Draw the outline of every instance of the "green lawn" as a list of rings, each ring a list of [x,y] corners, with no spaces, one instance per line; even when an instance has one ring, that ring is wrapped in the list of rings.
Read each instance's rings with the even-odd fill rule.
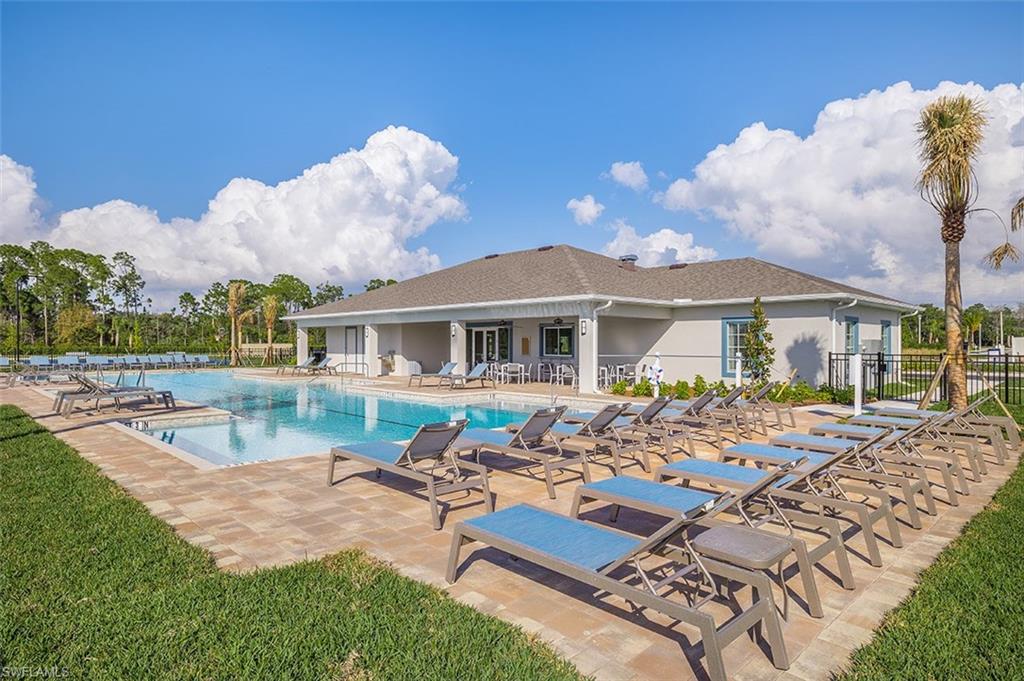
[[[941,553],[936,562],[922,573],[919,585],[907,600],[888,615],[870,643],[855,653],[849,670],[835,678],[845,681],[905,679],[937,680],[1024,679],[1024,505],[1024,469],[1018,468],[986,509],[969,522],[962,535]],[[1024,423],[1024,406],[1010,407],[1017,421]],[[991,403],[985,411],[1002,414]]]
[[[347,551],[325,559],[238,576],[219,572],[207,553],[178,538],[170,528],[74,452],[13,406],[0,406],[0,667],[57,668],[72,678],[278,679],[297,678],[358,679],[578,679],[572,667],[518,629],[453,601],[440,591],[401,576],[358,551]]]

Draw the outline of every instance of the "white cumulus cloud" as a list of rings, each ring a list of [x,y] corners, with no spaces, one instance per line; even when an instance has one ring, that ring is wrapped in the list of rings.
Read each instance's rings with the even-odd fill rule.
[[[645,236],[640,236],[634,227],[624,220],[618,220],[612,225],[616,232],[615,237],[603,247],[602,252],[608,256],[617,258],[623,255],[633,254],[638,256],[638,265],[646,267],[652,267],[684,262],[694,262],[713,259],[717,254],[713,248],[694,245],[694,237],[692,233],[680,233],[668,228],[664,228]]]
[[[581,199],[572,198],[567,202],[566,207],[573,215],[574,220],[578,225],[591,224],[596,221],[604,210],[605,206],[595,200],[594,195],[588,194]]]
[[[7,155],[0,155],[0,228],[3,242],[14,243],[29,240],[36,236],[42,224],[39,202],[32,169],[19,164]]]
[[[389,127],[370,136],[361,149],[352,149],[305,170],[297,177],[272,185],[246,178],[234,178],[212,198],[205,213],[197,220],[181,218],[162,219],[154,210],[121,199],[61,213],[51,227],[41,230],[35,225],[36,236],[58,245],[107,254],[126,249],[136,256],[143,275],[155,292],[204,287],[213,281],[241,277],[264,281],[281,272],[292,273],[311,282],[327,280],[358,284],[375,276],[411,277],[440,267],[440,259],[426,248],[409,249],[406,242],[439,221],[461,219],[468,213],[465,205],[453,188],[459,161],[442,144],[406,127]],[[19,224],[32,224],[25,210],[25,190],[19,190],[12,200],[10,211],[23,215]],[[4,227],[4,241],[27,240],[23,230],[10,240]],[[5,189],[3,211],[9,211]]]
[[[989,117],[985,140],[975,166],[980,189],[977,206],[991,208],[1007,220],[1012,203],[1024,193],[1024,90],[1021,85],[1006,84],[987,89],[979,85],[944,82],[930,90],[918,90],[903,82],[853,98],[829,102],[819,114],[812,132],[804,138],[790,130],[768,128],[762,121],[744,128],[732,142],[715,147],[694,169],[692,177],[677,179],[657,199],[669,210],[688,211],[723,222],[732,234],[751,241],[767,257],[883,293],[911,300],[941,300],[943,255],[938,216],[919,196],[914,184],[920,168],[915,128],[921,109],[939,96],[963,93],[983,101]],[[962,245],[964,294],[967,300],[1012,301],[1024,299],[1024,266],[1011,264],[996,274],[980,264],[984,254],[1004,239],[1003,226],[990,214],[979,212],[969,217],[968,234]]]
[[[624,162],[617,161],[612,163],[611,167],[607,174],[615,182],[636,191],[641,191],[647,188],[648,184],[648,177],[640,161]]]

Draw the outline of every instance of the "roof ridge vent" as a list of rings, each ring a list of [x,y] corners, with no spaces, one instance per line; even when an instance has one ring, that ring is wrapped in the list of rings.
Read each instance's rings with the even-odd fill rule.
[[[668,270],[679,270],[687,267],[689,263],[674,263],[669,265]]]
[[[500,254],[496,253],[492,253],[485,256],[484,259],[493,259],[499,257]]]
[[[541,247],[540,247],[536,250],[539,252],[549,251],[553,249],[555,247],[551,245],[546,245]]]

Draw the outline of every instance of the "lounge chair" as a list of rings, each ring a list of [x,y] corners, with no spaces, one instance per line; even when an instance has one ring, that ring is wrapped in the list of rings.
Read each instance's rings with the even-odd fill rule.
[[[823,457],[848,451],[856,451],[857,455],[832,469],[833,477],[840,486],[843,480],[850,479],[878,486],[889,486],[898,488],[908,512],[908,519],[912,527],[919,530],[922,526],[920,511],[936,516],[937,512],[926,468],[889,462],[883,463],[874,454],[871,447],[863,447],[863,441],[795,433],[788,433],[772,439],[767,447],[763,447],[752,459],[764,463],[783,460],[795,450],[801,455],[810,456],[815,453]],[[917,504],[917,495],[921,495],[924,503],[923,509]],[[884,432],[872,439],[876,443],[888,433]],[[730,453],[742,452],[744,448],[740,447]]]
[[[480,381],[481,387],[485,387],[485,382],[489,380],[492,384],[492,388],[496,387],[496,381],[487,375],[489,364],[485,362],[480,362],[469,373],[464,375],[452,373],[441,378],[438,384],[439,387],[447,383],[450,389],[457,387],[467,388],[472,381]]]
[[[713,517],[730,506],[736,497],[726,493],[685,514],[678,514],[648,538],[641,538],[524,504],[458,523],[454,530],[446,578],[450,584],[457,580],[462,545],[477,541],[591,587],[602,600],[609,594],[624,599],[634,611],[644,607],[700,630],[708,674],[711,681],[727,681],[723,649],[746,632],[764,625],[773,663],[779,669],[788,669],[789,663],[778,614],[771,599],[771,581],[763,574],[700,555],[682,539],[693,524]],[[720,626],[701,607],[716,595],[715,577],[751,585],[752,603],[745,609],[733,604],[735,615]],[[684,602],[670,598],[682,592],[689,598]]]
[[[65,418],[70,418],[73,411],[80,402],[95,402],[95,407],[99,412],[101,401],[112,401],[115,409],[119,411],[124,401],[144,400],[151,403],[163,402],[165,408],[176,409],[176,404],[172,391],[168,390],[156,390],[151,387],[113,387],[96,382],[81,374],[76,374],[74,378],[86,388],[82,391],[66,392],[59,395],[55,401],[55,411],[59,413]]]
[[[976,400],[960,411],[952,411],[954,422],[963,427],[969,429],[975,426],[996,426],[1005,431],[1005,438],[1009,447],[1017,451],[1021,450],[1020,427],[1013,418],[1003,415],[992,415],[983,413],[979,408],[990,400],[994,399],[994,395],[990,394]],[[871,409],[872,414],[883,416],[930,419],[943,412],[909,408],[887,407]]]
[[[721,429],[723,422],[732,426],[736,441],[739,441],[739,430],[735,416],[724,417],[719,413],[711,414],[712,404],[717,397],[713,390],[709,390],[692,400],[683,402],[673,401],[669,408],[661,415],[660,426],[670,433],[683,431],[692,439],[693,434],[703,435],[720,450],[723,446],[724,440]]]
[[[51,372],[57,367],[56,363],[47,356],[33,355],[22,362],[21,374],[20,378],[24,381],[29,381],[36,383],[43,379],[49,380]]]
[[[301,365],[294,367],[292,373],[295,374],[305,373],[307,375],[314,375],[325,369],[329,364],[331,360],[330,356],[325,356],[318,362],[307,365]]]
[[[418,382],[418,386],[422,387],[424,378],[433,378],[438,379],[438,385],[440,385],[442,379],[451,375],[451,374],[457,366],[457,362],[446,362],[437,373],[419,373],[410,375],[408,385],[411,386],[414,380]]]
[[[615,425],[623,414],[631,405],[627,403],[609,404],[582,424],[576,424],[559,422],[552,425],[552,432],[557,437],[589,445],[588,452],[594,458],[606,452],[611,456],[615,475],[622,475],[621,459],[623,455],[632,455],[645,471],[650,471],[647,436],[632,437],[618,431]],[[629,419],[625,425],[627,429],[634,419]]]
[[[952,490],[952,475],[958,479],[960,491],[964,494],[970,494],[967,480],[959,455],[964,456],[972,472],[974,481],[980,481],[983,474],[987,473],[983,455],[975,443],[934,440],[923,435],[924,423],[908,430],[894,430],[882,440],[874,451],[876,458],[894,463],[920,466],[941,471],[948,489]],[[849,440],[868,440],[886,429],[879,426],[869,426],[846,423],[826,423],[813,425],[809,431],[809,435],[843,438]],[[956,505],[957,501],[953,498],[950,502]]]
[[[310,367],[315,363],[315,356],[308,356],[303,362],[292,365],[282,365],[277,367],[276,374],[280,375],[289,372],[294,375],[300,371]]]
[[[563,447],[559,438],[552,434],[551,427],[563,416],[566,407],[559,407],[539,409],[515,432],[499,431],[477,428],[465,430],[454,447],[458,453],[468,452],[475,455],[476,462],[480,464],[480,453],[486,451],[522,458],[542,465],[549,498],[556,499],[553,475],[555,471],[578,465],[584,482],[590,482],[590,473],[585,452]]]
[[[422,483],[426,486],[430,503],[434,530],[441,529],[441,517],[438,497],[448,493],[477,489],[482,492],[487,512],[494,512],[494,502],[489,487],[487,469],[479,464],[460,460],[454,455],[452,446],[467,424],[467,420],[422,425],[407,445],[382,441],[334,447],[331,451],[327,486],[334,486],[335,463],[340,459],[357,461],[375,467],[377,479],[385,471]]]
[[[809,506],[823,517],[826,512],[852,514],[864,537],[870,564],[881,567],[881,556],[873,526],[880,521],[885,520],[892,545],[902,547],[902,536],[892,508],[891,496],[884,490],[868,486],[850,485],[840,486],[835,477],[834,468],[856,456],[861,448],[873,444],[867,442],[845,451],[830,455],[816,455],[804,452],[794,453],[789,457],[806,458],[806,462],[772,486],[771,494],[777,501],[786,502],[782,509],[802,511],[802,507]],[[685,486],[694,480],[718,486],[741,489],[760,479],[763,470],[721,461],[687,459],[663,466],[656,471],[655,479],[660,482],[667,480],[680,480]],[[728,449],[731,458],[756,460],[757,450],[766,446],[746,443]],[[850,500],[847,492],[854,492],[868,498],[877,500],[877,507]],[[744,456],[736,455],[741,448],[747,450]]]
[[[146,356],[147,364],[154,368],[168,368],[172,365],[170,360],[166,355],[150,354]]]
[[[908,430],[923,422],[927,425],[924,431],[936,439],[954,442],[974,442],[978,444],[989,444],[996,459],[996,464],[1004,465],[1008,458],[1008,447],[1001,428],[995,425],[980,424],[967,427],[955,423],[957,412],[936,412],[933,418],[916,418],[883,416],[866,413],[848,418],[848,422],[855,425],[867,425]]]
[[[788,600],[781,561],[793,553],[803,584],[809,613],[813,617],[823,617],[824,613],[812,566],[828,555],[835,554],[843,585],[849,589],[855,588],[841,531],[835,523],[825,524],[830,538],[811,551],[804,540],[794,536],[790,520],[767,492],[770,485],[801,463],[801,459],[792,459],[737,493],[736,507],[743,524],[707,520],[705,524],[713,529],[691,541],[698,553],[754,570],[768,570],[777,565],[785,612]],[[717,495],[708,492],[629,477],[608,479],[577,487],[570,517],[578,517],[582,505],[592,502],[611,504],[613,523],[617,518],[621,506],[669,518],[688,513]],[[778,522],[789,536],[783,537],[759,529],[771,522]],[[817,529],[822,525],[812,516],[799,516],[800,521],[808,521]]]

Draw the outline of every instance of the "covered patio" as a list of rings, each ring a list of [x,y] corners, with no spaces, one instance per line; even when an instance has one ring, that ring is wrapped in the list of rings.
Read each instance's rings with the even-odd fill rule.
[[[542,382],[572,385],[582,393],[598,393],[614,381],[636,375],[637,367],[672,326],[672,309],[668,306],[635,305],[607,302],[550,300],[503,305],[466,306],[429,310],[406,310],[376,313],[351,313],[297,318],[298,334],[297,354],[299,363],[309,356],[309,329],[321,327],[326,329],[326,354],[340,371],[356,373],[372,378],[389,375],[402,376],[436,372],[443,364],[454,361],[456,373],[465,373],[481,362],[490,363],[489,376],[501,381],[517,383]]]

